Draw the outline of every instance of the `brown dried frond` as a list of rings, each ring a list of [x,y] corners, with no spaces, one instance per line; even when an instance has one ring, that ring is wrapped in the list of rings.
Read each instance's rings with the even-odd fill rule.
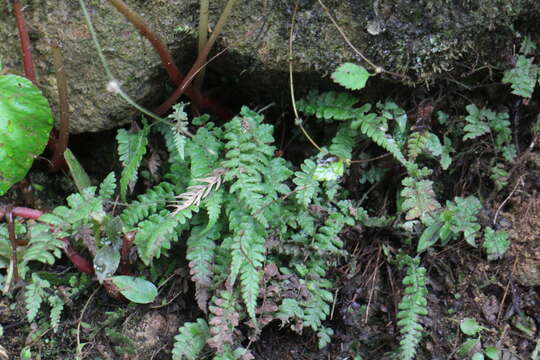
[[[179,212],[187,208],[192,205],[198,206],[202,200],[208,196],[213,189],[218,190],[221,184],[222,176],[226,173],[226,169],[222,168],[216,168],[209,177],[195,179],[195,181],[207,183],[203,185],[195,185],[187,187],[187,191],[175,197],[181,201],[176,205],[174,205],[174,210],[172,215],[175,215]]]

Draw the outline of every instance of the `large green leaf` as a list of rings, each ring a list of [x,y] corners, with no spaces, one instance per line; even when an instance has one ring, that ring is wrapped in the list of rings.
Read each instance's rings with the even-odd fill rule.
[[[23,179],[33,163],[34,158],[42,152],[48,140],[53,124],[53,116],[47,100],[35,86],[28,79],[15,75],[0,76],[0,195],[4,194],[12,185]]]

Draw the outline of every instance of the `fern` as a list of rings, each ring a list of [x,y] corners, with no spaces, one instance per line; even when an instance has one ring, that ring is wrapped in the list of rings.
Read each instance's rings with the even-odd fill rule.
[[[110,172],[102,182],[99,187],[99,193],[98,197],[102,200],[107,200],[112,198],[116,189],[116,178],[114,172]]]
[[[234,231],[232,238],[231,252],[232,258],[230,275],[228,279],[228,283],[231,287],[240,273],[241,292],[248,314],[255,323],[255,313],[256,303],[259,292],[261,277],[261,269],[266,258],[264,244],[265,243],[264,232],[260,225],[256,224],[249,215],[237,210],[229,213],[229,222],[230,226]]]
[[[316,91],[310,91],[306,98],[297,101],[297,109],[307,115],[313,115],[320,119],[327,120],[351,120],[362,116],[371,109],[371,105],[367,104],[359,108],[352,108],[359,101],[353,94],[341,92],[342,93],[332,92],[319,93]]]
[[[123,129],[119,129],[116,137],[118,144],[118,152],[120,159],[124,166],[121,176],[120,183],[120,196],[125,202],[127,193],[128,185],[131,183],[135,183],[137,179],[137,171],[140,165],[142,158],[146,152],[146,148],[148,143],[148,135],[151,128],[145,123],[143,129],[135,133],[130,133]]]
[[[51,306],[50,317],[51,321],[51,325],[55,332],[56,332],[60,323],[60,319],[64,306],[64,301],[57,295],[52,295],[48,297],[48,302]]]
[[[301,166],[301,171],[295,172],[295,176],[292,181],[297,185],[295,196],[297,200],[303,207],[307,207],[313,200],[316,197],[320,190],[319,182],[314,178],[314,174],[317,167],[317,165],[314,161],[310,159],[306,159]]]
[[[55,262],[56,258],[60,258],[62,254],[63,244],[59,237],[63,234],[52,234],[49,226],[44,224],[37,223],[30,227],[30,238],[24,250],[18,248],[18,252],[22,252],[22,260],[19,265],[20,275],[24,278],[28,269],[28,263],[31,261],[37,261],[51,265]]]
[[[397,325],[400,329],[401,339],[400,343],[399,356],[399,360],[409,360],[414,359],[417,351],[417,346],[421,339],[422,326],[419,320],[419,316],[425,316],[428,314],[427,307],[427,302],[426,273],[426,269],[420,265],[420,260],[418,257],[414,258],[404,255],[400,262],[407,267],[406,275],[403,280],[403,285],[405,286],[404,295],[400,302],[398,307],[399,311],[397,315],[398,321]]]
[[[147,219],[138,224],[138,229],[134,242],[137,246],[139,251],[139,255],[142,261],[148,266],[154,258],[159,258],[163,250],[169,250],[172,242],[178,240],[178,226],[185,224],[188,219],[193,215],[189,208],[172,216],[167,210],[163,210],[157,214],[152,215]]]
[[[151,215],[159,212],[167,207],[168,202],[173,200],[175,195],[175,187],[173,184],[166,182],[161,182],[161,183],[153,187],[144,194],[138,196],[138,200],[133,201],[122,211],[121,218],[126,226],[131,227],[135,227],[138,223],[147,218]]]
[[[43,301],[46,297],[45,289],[47,289],[51,286],[49,282],[40,278],[37,273],[32,273],[32,279],[31,283],[26,286],[25,295],[27,314],[27,318],[30,323],[35,319]]]
[[[404,187],[400,194],[404,199],[402,206],[402,210],[406,212],[405,220],[419,219],[425,224],[430,223],[434,213],[441,207],[435,196],[432,186],[434,182],[427,180],[418,180],[411,177],[407,177],[401,181]]]
[[[204,319],[199,318],[196,323],[192,323],[186,322],[179,330],[179,334],[175,336],[175,342],[172,354],[172,360],[181,360],[185,359],[190,360],[196,360],[200,358],[199,354],[205,346],[206,342],[210,337],[210,331],[208,325]]]
[[[534,58],[529,58],[523,55],[519,55],[516,61],[514,68],[506,71],[501,82],[511,84],[512,93],[527,98],[531,97],[537,82],[539,67],[533,63]]]
[[[205,232],[202,226],[194,227],[187,241],[187,253],[186,257],[189,261],[190,272],[192,279],[196,286],[195,297],[200,308],[206,312],[210,287],[212,283],[214,254],[216,246],[216,242],[220,235],[221,227],[217,226],[210,229],[210,231]]]
[[[240,319],[237,304],[237,299],[233,293],[229,291],[221,291],[219,294],[214,296],[212,300],[212,304],[209,308],[211,316],[209,321],[211,338],[206,343],[217,350],[218,354],[222,354],[230,350],[230,346],[234,344],[234,330],[239,325]]]

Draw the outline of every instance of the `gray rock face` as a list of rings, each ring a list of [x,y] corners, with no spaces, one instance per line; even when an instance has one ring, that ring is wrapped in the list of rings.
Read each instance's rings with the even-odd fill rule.
[[[459,1],[433,0],[325,0],[326,4],[349,39],[364,55],[387,70],[407,75],[405,82],[410,85],[430,82],[449,71],[472,72],[482,66],[508,62],[513,50],[512,43],[516,36],[513,27],[516,22],[536,24],[540,13],[540,3],[536,0],[465,0]],[[49,40],[57,40],[62,43],[69,89],[72,133],[109,129],[130,121],[137,114],[124,101],[105,91],[107,80],[100,64],[77,1],[41,0],[23,0],[25,16],[30,30],[38,81],[54,108],[58,108],[55,76]],[[210,69],[219,76],[234,80],[246,94],[288,94],[288,39],[293,7],[289,0],[238,0],[235,13],[226,25],[219,47],[229,49],[210,64]],[[86,2],[112,70],[126,92],[139,102],[147,105],[159,103],[174,89],[151,46],[126,19],[104,0],[91,0]],[[340,62],[351,61],[365,64],[355,52],[347,46],[317,0],[303,0],[297,10],[294,41],[294,69],[298,74],[311,74],[313,79],[329,74]],[[126,0],[128,4],[144,18],[169,47],[182,71],[186,74],[196,54],[194,48],[198,14],[198,0]],[[1,2],[0,10],[0,57],[5,68],[12,72],[23,72],[16,26],[9,2]],[[216,23],[225,0],[211,2],[211,26]]]

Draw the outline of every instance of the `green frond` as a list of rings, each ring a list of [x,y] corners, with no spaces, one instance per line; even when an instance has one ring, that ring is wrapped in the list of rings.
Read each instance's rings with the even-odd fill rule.
[[[20,275],[24,278],[26,274],[27,267],[26,265],[31,261],[37,261],[51,265],[54,264],[55,260],[62,256],[63,242],[59,239],[58,234],[51,233],[50,226],[38,223],[30,227],[30,236],[28,244],[24,248],[20,266],[21,268]]]
[[[343,253],[342,249],[343,243],[338,235],[344,227],[344,216],[336,212],[331,214],[321,227],[317,231],[316,236],[315,234],[313,244],[314,250],[320,253],[339,254]]]
[[[202,206],[206,209],[208,216],[208,223],[206,227],[205,231],[207,231],[217,224],[219,218],[221,213],[222,207],[224,200],[224,189],[220,189],[212,192],[202,203]]]
[[[29,322],[33,322],[37,314],[46,295],[45,290],[51,286],[49,282],[40,278],[37,273],[33,272],[32,275],[32,282],[26,286],[25,295],[25,301],[27,312],[27,318]]]
[[[405,286],[404,295],[400,302],[398,307],[399,311],[397,316],[398,320],[397,324],[400,329],[401,339],[400,343],[399,356],[399,360],[410,360],[414,359],[417,351],[417,347],[422,337],[422,326],[419,320],[419,316],[424,316],[428,314],[427,305],[426,270],[425,268],[420,266],[420,260],[418,257],[414,258],[404,255],[401,262],[407,267],[407,273],[403,280],[403,285]]]
[[[435,196],[432,186],[433,186],[433,182],[428,180],[420,180],[410,177],[408,177],[402,180],[403,190],[401,191],[401,195],[404,199],[402,206],[402,210],[406,212],[405,220],[419,219],[425,224],[430,223],[430,221],[441,206]]]
[[[48,303],[50,304],[51,308],[50,312],[51,326],[54,330],[56,332],[60,323],[60,320],[61,316],[64,306],[64,302],[59,296],[55,295],[52,295],[48,297]]]
[[[336,155],[342,159],[352,159],[352,152],[357,144],[357,139],[358,135],[357,131],[352,130],[348,124],[341,124],[336,134],[332,139],[332,143],[329,147],[329,153]]]
[[[175,337],[174,347],[172,351],[172,360],[195,360],[200,359],[200,354],[211,334],[208,325],[204,319],[200,318],[194,323],[185,322],[179,329],[179,333]]]
[[[145,193],[138,196],[137,200],[132,201],[123,211],[120,216],[125,225],[131,228],[137,226],[138,223],[153,214],[157,213],[166,208],[170,201],[174,200],[175,192],[175,187],[173,184],[166,182],[162,182],[149,190]]]
[[[151,215],[148,219],[139,223],[137,233],[134,242],[138,249],[141,260],[147,265],[151,264],[152,259],[160,257],[163,250],[170,250],[171,242],[178,240],[178,226],[185,224],[188,219],[193,215],[189,208],[172,216],[167,210],[163,210],[156,214]]]
[[[476,246],[476,242],[475,239],[481,228],[480,224],[478,223],[477,216],[482,206],[479,200],[474,196],[469,196],[465,198],[455,197],[453,201],[447,201],[445,210],[441,213],[440,217],[444,224],[441,229],[440,234],[441,241],[445,241],[462,233],[466,241],[472,246]]]
[[[517,59],[515,67],[513,69],[505,71],[502,82],[505,83],[511,84],[512,89],[512,93],[527,98],[531,97],[537,82],[539,67],[533,63],[534,58],[521,55],[519,55]]]
[[[329,120],[350,120],[355,119],[361,116],[371,109],[371,105],[367,104],[359,108],[354,108],[354,105],[358,102],[358,98],[350,93],[342,92],[328,92],[322,93],[312,90],[308,94],[304,99],[300,99],[296,104],[299,111],[309,116],[315,115],[318,119]]]
[[[381,117],[374,113],[370,113],[368,114],[363,114],[354,120],[351,124],[351,129],[355,130],[359,129],[362,133],[368,137],[377,144],[392,154],[394,158],[400,162],[403,165],[407,167],[409,164],[402,153],[400,148],[392,136],[386,133],[387,127],[388,129],[386,118]]]
[[[264,231],[253,221],[249,215],[243,214],[239,211],[234,211],[229,214],[230,226],[234,233],[231,253],[232,257],[231,271],[227,282],[233,286],[239,273],[242,297],[246,306],[247,313],[255,323],[255,310],[260,287],[261,275],[261,270],[266,259],[265,250],[265,242]]]
[[[187,252],[186,257],[189,263],[191,278],[196,286],[196,291],[195,296],[200,309],[206,312],[209,296],[209,289],[212,283],[213,267],[216,246],[216,242],[219,238],[221,234],[221,227],[217,226],[210,228],[207,232],[201,225],[192,229],[189,237],[187,240]]]
[[[146,152],[150,127],[145,123],[143,129],[135,133],[130,133],[124,129],[119,129],[116,137],[118,144],[118,152],[120,160],[124,166],[120,180],[120,193],[121,197],[125,202],[127,193],[128,185],[131,183],[135,183],[137,179],[137,171],[140,165],[142,158]]]
[[[320,186],[319,182],[314,177],[315,170],[317,169],[317,164],[312,160],[308,158],[304,162],[301,166],[301,171],[294,172],[295,178],[294,176],[293,181],[297,186],[295,193],[295,196],[297,200],[303,207],[307,207],[313,200],[316,197],[320,190]]]
[[[116,189],[116,178],[114,172],[110,172],[102,182],[99,187],[99,193],[98,197],[102,200],[107,200],[112,198]]]

